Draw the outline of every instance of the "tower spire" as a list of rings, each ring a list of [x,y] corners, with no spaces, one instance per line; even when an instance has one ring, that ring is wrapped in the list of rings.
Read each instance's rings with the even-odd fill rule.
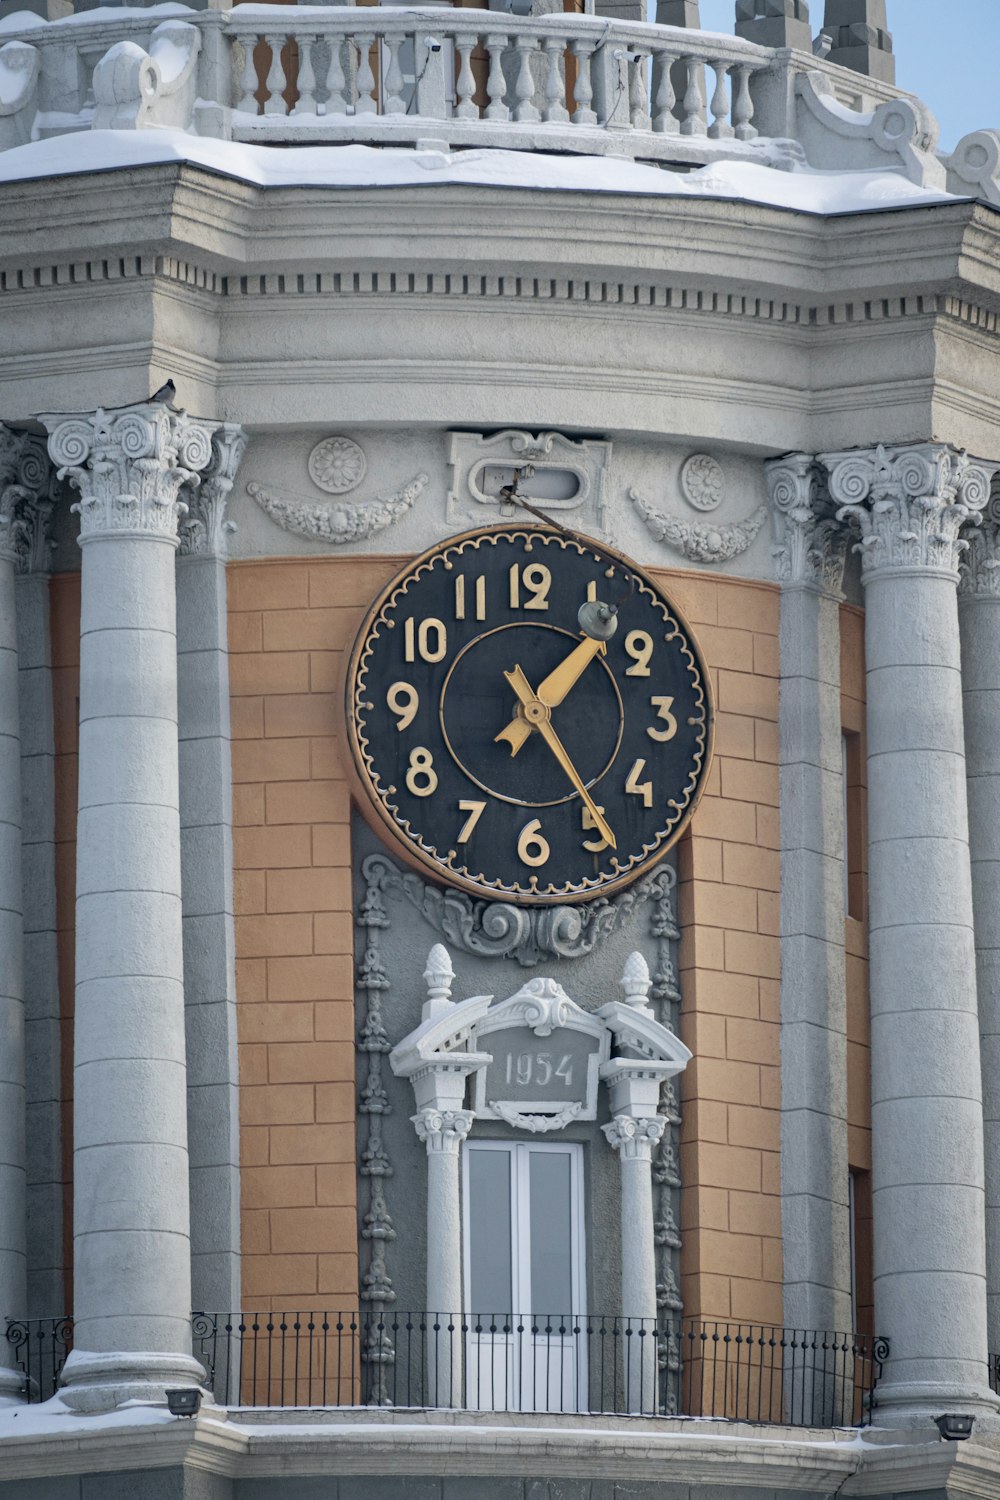
[[[808,52],[812,52],[812,33],[810,25],[808,0],[736,0],[736,35],[764,46],[784,48],[789,47]]]
[[[829,54],[830,61],[890,84],[895,83],[895,60],[892,49],[892,38],[887,29],[886,0],[826,0],[823,30],[832,37],[832,48]]]

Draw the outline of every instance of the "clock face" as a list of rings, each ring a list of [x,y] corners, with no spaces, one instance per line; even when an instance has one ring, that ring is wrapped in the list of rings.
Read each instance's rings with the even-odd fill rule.
[[[423,555],[395,579],[372,608],[355,645],[348,677],[348,718],[354,757],[364,791],[381,824],[429,874],[483,897],[539,904],[585,900],[627,884],[659,859],[681,833],[704,783],[711,753],[711,716],[707,677],[697,647],[675,609],[635,565],[594,544],[537,525],[469,532]],[[577,612],[589,600],[618,605],[617,629],[602,643],[582,632]]]

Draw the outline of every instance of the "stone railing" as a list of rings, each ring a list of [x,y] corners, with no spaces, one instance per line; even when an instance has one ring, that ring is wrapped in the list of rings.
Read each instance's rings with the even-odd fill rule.
[[[803,52],[767,48],[719,34],[558,12],[527,16],[446,6],[241,5],[231,10],[194,11],[178,3],[78,13],[54,22],[35,18],[0,30],[0,151],[48,136],[84,130],[172,127],[207,137],[266,143],[472,146],[619,156],[680,167],[739,157],[786,170],[800,162],[823,168],[896,171],[917,184],[1000,201],[1000,132],[982,131],[966,137],[950,157],[939,157],[934,116],[912,96]]]

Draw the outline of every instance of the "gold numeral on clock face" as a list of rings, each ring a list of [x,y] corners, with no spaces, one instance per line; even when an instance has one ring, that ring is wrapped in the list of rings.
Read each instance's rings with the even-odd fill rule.
[[[651,739],[660,742],[666,742],[672,739],[677,731],[677,722],[671,711],[674,700],[672,696],[651,696],[650,705],[657,710],[657,717],[664,721],[664,728],[649,727],[646,732]]]
[[[467,843],[487,805],[486,801],[476,800],[459,800],[458,805],[459,811],[470,813],[458,835],[457,844],[463,844]]]
[[[432,753],[425,747],[417,746],[411,750],[408,769],[405,778],[406,787],[416,797],[426,797],[432,795],[438,785],[438,777],[433,767]]]
[[[626,652],[632,659],[633,665],[626,669],[625,675],[646,677],[650,675],[649,665],[653,652],[653,639],[646,631],[632,630],[625,638],[624,647]]]
[[[640,781],[639,778],[645,769],[646,761],[640,758],[635,761],[630,771],[625,784],[626,793],[641,796],[645,807],[651,807],[653,799],[653,786],[651,781]]]
[[[595,853],[599,853],[611,846],[599,832],[594,839],[584,840],[582,844],[583,849]],[[582,828],[586,831],[596,829],[593,815],[588,807],[584,806],[581,810],[582,816]],[[598,811],[603,815],[605,809],[598,806]]]
[[[411,617],[404,622],[404,654],[406,662],[415,662],[417,652],[422,660],[429,663],[436,663],[445,656],[447,649],[447,631],[443,622],[433,616],[417,622]]]
[[[551,586],[551,573],[548,567],[541,564],[532,564],[522,567],[515,563],[509,570],[509,602],[512,609],[521,609],[521,589],[528,595],[523,605],[525,610],[548,610],[548,596]]]
[[[486,578],[481,575],[474,580],[474,600],[475,620],[480,621],[486,620]],[[455,614],[456,620],[464,620],[466,616],[466,578],[460,574],[455,581]]]
[[[386,699],[387,705],[391,712],[397,716],[397,730],[401,732],[412,723],[419,709],[419,695],[412,685],[401,680],[392,684],[387,691]]]
[[[548,861],[551,851],[548,843],[541,833],[541,821],[535,818],[522,829],[518,839],[517,852],[519,859],[526,865],[533,868],[541,867]]]

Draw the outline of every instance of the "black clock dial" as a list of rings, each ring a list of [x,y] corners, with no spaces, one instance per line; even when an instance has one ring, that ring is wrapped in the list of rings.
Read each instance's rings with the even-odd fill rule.
[[[439,878],[486,897],[540,903],[588,899],[632,880],[664,853],[682,830],[704,782],[710,754],[711,720],[706,675],[691,635],[667,600],[634,565],[595,545],[537,526],[470,532],[422,556],[391,584],[369,614],[355,647],[348,682],[348,716],[356,764],[368,802],[414,860]],[[618,630],[603,646],[581,632],[579,606],[594,598],[618,605]]]

